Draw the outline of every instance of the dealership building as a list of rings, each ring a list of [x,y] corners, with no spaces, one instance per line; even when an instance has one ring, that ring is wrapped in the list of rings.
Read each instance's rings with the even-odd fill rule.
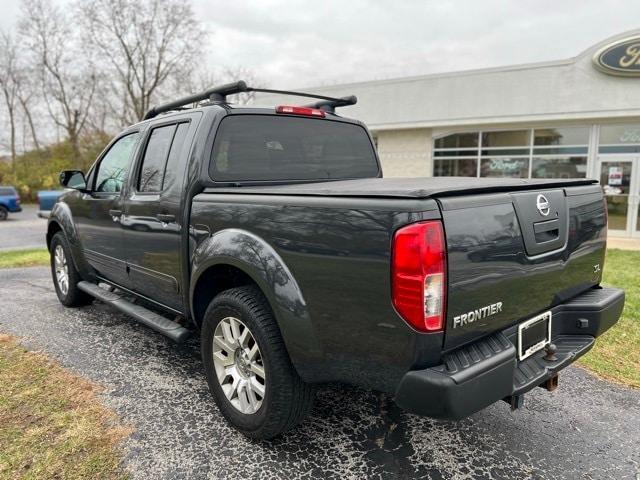
[[[608,196],[611,233],[624,236],[640,236],[640,223],[638,208],[640,201],[640,30],[610,38],[569,59],[540,63],[312,88],[307,90],[330,96],[357,95],[358,104],[340,110],[341,115],[362,119],[372,131],[383,167],[384,176],[445,176],[549,178],[592,177],[601,181]]]

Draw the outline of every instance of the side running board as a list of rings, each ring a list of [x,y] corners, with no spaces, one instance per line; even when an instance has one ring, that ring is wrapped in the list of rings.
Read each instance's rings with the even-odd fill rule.
[[[168,337],[178,343],[184,342],[190,335],[190,331],[177,323],[162,316],[142,306],[133,303],[128,300],[121,294],[108,291],[93,283],[85,281],[80,281],[77,285],[79,289],[85,292],[99,300],[114,307],[124,313],[132,317],[139,322]]]

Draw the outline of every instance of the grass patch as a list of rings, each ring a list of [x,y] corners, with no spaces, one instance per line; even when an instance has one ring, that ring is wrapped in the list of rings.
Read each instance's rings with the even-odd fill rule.
[[[605,264],[603,283],[609,285],[624,289],[626,294],[625,308],[618,323],[596,341],[594,348],[578,362],[600,376],[640,389],[640,272],[638,268],[640,264],[640,252],[611,249],[607,252]]]
[[[41,266],[49,264],[49,253],[45,247],[41,249],[13,250],[0,252],[0,268],[28,267],[29,266]]]
[[[85,479],[89,478],[112,479],[127,478],[120,466],[121,453],[118,446],[121,440],[130,432],[117,424],[115,414],[103,406],[97,397],[98,387],[86,380],[68,372],[42,355],[27,351],[16,343],[12,337],[0,334],[0,479]]]

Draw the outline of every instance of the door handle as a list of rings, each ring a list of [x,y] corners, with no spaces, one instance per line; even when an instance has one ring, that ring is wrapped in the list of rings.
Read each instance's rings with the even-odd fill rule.
[[[160,222],[165,223],[170,223],[175,222],[176,217],[172,214],[159,214],[155,216]]]

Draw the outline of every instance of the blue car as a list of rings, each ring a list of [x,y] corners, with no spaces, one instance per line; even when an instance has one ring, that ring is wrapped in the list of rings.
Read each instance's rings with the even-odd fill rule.
[[[3,221],[7,219],[9,213],[21,212],[22,208],[20,204],[20,198],[15,188],[11,186],[0,186],[0,221]]]
[[[41,191],[38,191],[37,196],[38,206],[39,204],[38,216],[42,218],[48,218],[51,211],[58,198],[63,192],[62,190],[45,190]]]

